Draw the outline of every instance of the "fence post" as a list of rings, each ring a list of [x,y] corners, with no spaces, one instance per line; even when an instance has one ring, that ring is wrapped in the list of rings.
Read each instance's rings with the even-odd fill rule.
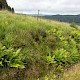
[[[39,15],[40,9],[39,11],[38,9],[37,19],[38,21]]]

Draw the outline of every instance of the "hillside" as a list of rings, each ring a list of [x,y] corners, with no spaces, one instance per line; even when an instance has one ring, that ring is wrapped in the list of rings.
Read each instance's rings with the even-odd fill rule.
[[[78,25],[80,25],[80,15],[45,15],[47,16],[43,16],[43,18],[54,20],[56,20],[62,22],[75,23]]]
[[[58,80],[61,75],[63,74],[64,70],[70,67],[75,64],[79,63],[80,61],[80,31],[79,26],[77,26],[73,24],[69,24],[61,22],[54,21],[50,20],[42,19],[37,20],[37,18],[32,17],[24,15],[15,14],[15,13],[13,14],[7,11],[0,11],[0,80],[56,80],[54,79]]]

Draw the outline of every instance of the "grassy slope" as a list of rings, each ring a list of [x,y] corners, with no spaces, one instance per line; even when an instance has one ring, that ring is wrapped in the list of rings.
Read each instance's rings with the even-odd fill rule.
[[[25,72],[26,70],[25,74],[29,75],[28,76],[24,76],[25,78],[24,80],[27,78],[29,80],[37,80],[39,78],[41,79],[39,80],[43,80],[43,77],[45,77],[45,80],[47,80],[46,76],[50,78],[55,75],[52,74],[56,72],[55,71],[59,73],[65,66],[68,66],[74,64],[76,62],[78,62],[78,57],[79,57],[77,53],[80,53],[80,45],[79,47],[80,41],[80,30],[70,27],[70,25],[66,23],[62,23],[55,21],[48,20],[44,20],[42,19],[37,21],[37,19],[33,17],[22,15],[13,14],[6,11],[0,11],[0,43],[1,43],[7,47],[7,48],[12,47],[15,49],[21,48],[21,54],[23,55],[22,58],[23,62],[26,62],[28,67],[26,67]],[[56,56],[54,60],[52,57],[55,52],[57,55],[54,56]],[[59,52],[63,57],[58,56],[59,54]],[[60,64],[59,62],[58,60],[60,60]],[[70,56],[72,55],[74,55],[75,56]],[[71,61],[71,62],[68,61],[72,60]],[[62,55],[67,55],[65,56]],[[69,58],[66,57],[68,57],[69,55]],[[50,75],[51,73],[51,77]],[[71,57],[73,58],[70,58]],[[64,64],[65,62],[65,65]]]

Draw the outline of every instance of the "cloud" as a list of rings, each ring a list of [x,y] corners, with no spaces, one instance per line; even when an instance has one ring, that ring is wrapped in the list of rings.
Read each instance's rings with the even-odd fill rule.
[[[77,13],[79,13],[80,11],[80,0],[7,0],[8,4],[16,10],[14,11],[35,11],[40,10],[44,12],[51,12],[54,13],[52,12],[57,13],[74,13],[72,12]]]

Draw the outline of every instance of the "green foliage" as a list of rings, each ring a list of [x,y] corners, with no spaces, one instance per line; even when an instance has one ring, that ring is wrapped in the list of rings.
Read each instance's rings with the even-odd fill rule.
[[[75,41],[76,39],[76,42],[80,42],[80,31],[72,31],[72,39],[73,37]]]
[[[77,29],[77,27],[75,23],[71,23],[73,24],[70,24],[70,26]]]
[[[23,62],[21,61],[20,54],[19,54],[21,49],[19,49],[16,51],[15,52],[13,48],[9,48],[7,49],[4,45],[3,47],[0,43],[0,66],[5,67],[13,67],[20,68],[24,68]]]
[[[54,54],[55,56],[55,60],[56,60],[58,64],[62,64],[67,62],[68,60],[69,54],[70,53],[63,49],[57,50],[59,49],[55,50]]]
[[[80,52],[80,31],[72,31],[72,38],[75,40],[77,49],[78,49],[79,54]]]
[[[5,28],[4,27],[0,27],[0,40],[3,40],[5,37]]]
[[[51,57],[52,56],[48,56],[47,55],[46,60],[48,64],[53,64],[57,62],[54,60],[55,56]]]
[[[51,80],[52,79],[54,80],[54,75],[53,78],[51,77],[54,73],[55,77],[58,73],[58,76],[64,69],[65,68],[69,67],[74,64],[80,61],[80,30],[72,27],[69,26],[71,25],[64,23],[60,23],[55,21],[51,21],[45,20],[37,21],[37,19],[33,17],[22,15],[18,15],[14,14],[4,11],[5,12],[0,12],[0,43],[4,44],[0,46],[0,66],[5,67],[9,67],[24,68],[24,65],[22,64],[25,64],[24,75],[27,74],[27,80],[36,80],[39,78],[40,80],[49,79]],[[48,75],[47,76],[47,77],[44,76]],[[27,72],[26,70],[27,68]],[[19,74],[21,74],[20,72]],[[48,76],[49,75],[51,76]]]

